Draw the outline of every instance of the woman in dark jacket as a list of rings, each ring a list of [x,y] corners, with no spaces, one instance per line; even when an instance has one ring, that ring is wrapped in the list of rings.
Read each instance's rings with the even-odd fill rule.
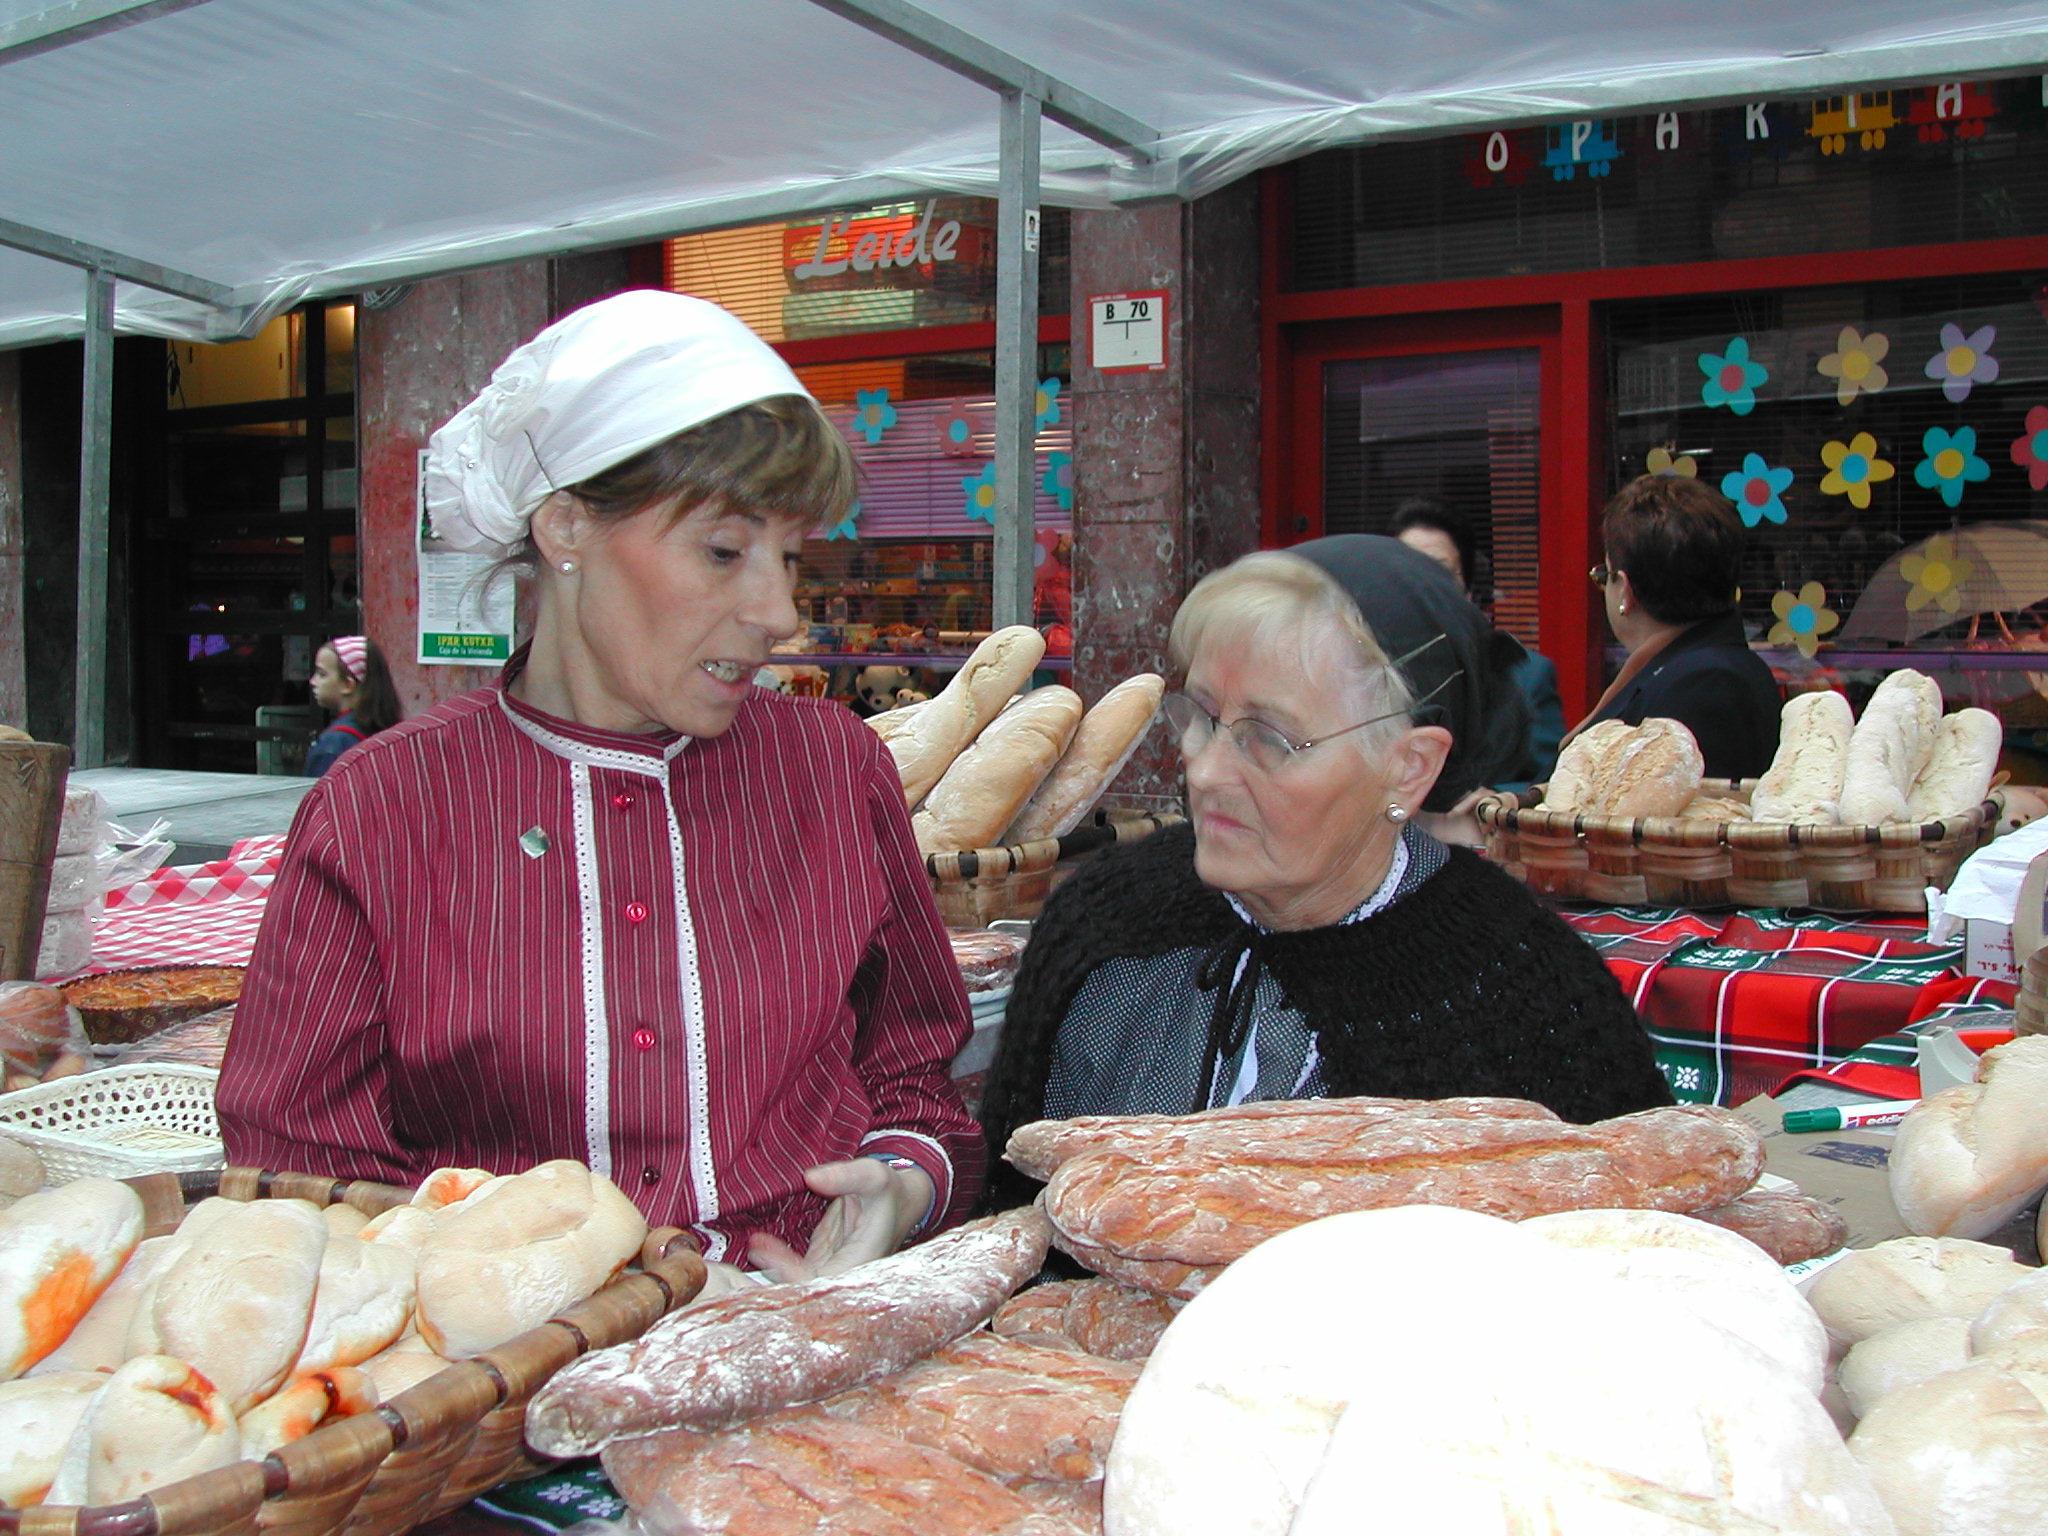
[[[1622,487],[1603,512],[1602,529],[1606,560],[1589,574],[1602,589],[1610,627],[1630,654],[1592,713],[1571,734],[1610,718],[1633,726],[1650,717],[1676,719],[1690,729],[1702,752],[1708,778],[1758,777],[1768,768],[1776,751],[1781,699],[1770,669],[1749,647],[1736,606],[1743,530],[1733,506],[1708,485],[1687,476],[1644,476]]]

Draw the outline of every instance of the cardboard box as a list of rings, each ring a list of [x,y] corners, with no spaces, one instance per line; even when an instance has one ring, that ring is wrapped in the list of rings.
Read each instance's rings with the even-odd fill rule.
[[[2020,985],[2025,957],[2041,944],[2044,924],[2048,924],[2048,853],[2033,858],[2017,894],[2014,925],[1976,917],[1965,919],[1965,975]],[[2015,946],[2014,927],[2021,929],[2019,945]]]

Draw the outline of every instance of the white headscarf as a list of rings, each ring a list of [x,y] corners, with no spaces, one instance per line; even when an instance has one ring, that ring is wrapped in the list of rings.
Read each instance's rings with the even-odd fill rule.
[[[461,550],[503,557],[522,545],[533,510],[554,490],[573,486],[691,427],[768,396],[809,394],[781,358],[736,317],[714,303],[663,291],[635,290],[595,302],[564,317],[509,355],[480,394],[432,435],[424,473],[425,504],[433,533]]]

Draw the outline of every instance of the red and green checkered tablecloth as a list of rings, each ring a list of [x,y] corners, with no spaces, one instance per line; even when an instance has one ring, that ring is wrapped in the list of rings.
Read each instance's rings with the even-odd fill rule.
[[[1930,944],[1918,919],[1852,919],[1760,909],[1724,914],[1647,907],[1567,910],[1562,914],[1601,954],[1642,1016],[1673,1092],[1683,1102],[1735,1104],[1771,1090],[1795,1072],[1825,1072],[1853,1086],[1863,1086],[1848,1058],[1865,1046],[1955,1003],[2010,1005],[2013,987],[1962,976],[1962,944]],[[1882,1075],[1873,1091],[1896,1093],[1892,1075]]]

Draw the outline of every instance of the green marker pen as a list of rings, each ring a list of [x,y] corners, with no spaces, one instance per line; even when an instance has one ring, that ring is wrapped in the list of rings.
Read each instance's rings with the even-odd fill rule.
[[[1870,1104],[1786,1111],[1783,1117],[1783,1131],[1793,1134],[1887,1126],[1899,1124],[1920,1100],[1878,1102]]]

